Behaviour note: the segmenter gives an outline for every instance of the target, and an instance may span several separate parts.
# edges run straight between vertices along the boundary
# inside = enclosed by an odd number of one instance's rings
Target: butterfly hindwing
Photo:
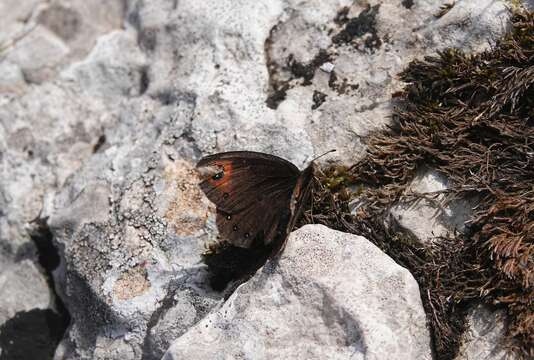
[[[277,236],[282,235],[289,220],[289,203],[287,200],[290,194],[285,197],[279,197],[271,201],[265,200],[254,205],[250,206],[235,214],[228,214],[217,210],[217,225],[220,235],[226,240],[235,246],[248,248],[255,244],[260,244],[269,245]]]

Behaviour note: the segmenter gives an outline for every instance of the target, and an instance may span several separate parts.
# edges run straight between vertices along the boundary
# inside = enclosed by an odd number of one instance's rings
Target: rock
[[[19,66],[9,62],[8,60],[0,62],[0,95],[8,94],[17,95],[22,95],[26,91],[27,85],[22,72]],[[0,104],[1,107],[1,101]]]
[[[430,338],[417,284],[412,275],[364,238],[331,230],[321,225],[307,225],[291,234],[283,254],[263,267],[251,280],[240,286],[218,310],[210,314],[174,342],[162,359],[205,359],[240,358],[263,359],[296,358],[319,359],[329,358],[344,359],[431,359]]]
[[[320,69],[324,71],[324,72],[331,73],[334,69],[335,68],[334,64],[330,63],[331,62],[326,62],[320,66]]]
[[[173,144],[180,135],[187,123],[195,100],[184,97],[181,105],[175,104],[181,115],[172,114],[168,109],[156,110],[160,103],[146,98],[125,103],[117,109],[126,121],[106,134],[107,147],[93,156],[77,174],[69,178],[65,187],[56,197],[53,207],[48,209],[50,216],[48,223],[62,251],[61,256],[66,261],[57,279],[62,285],[62,296],[74,320],[68,335],[55,358],[159,359],[172,340],[184,332],[206,314],[222,297],[209,289],[205,267],[199,265],[204,243],[213,237],[206,231],[213,227],[213,218],[209,218],[208,201],[201,194],[197,185],[199,178],[190,161],[180,159]]]
[[[169,88],[197,95],[197,105],[192,124],[191,138],[202,153],[239,149],[261,150],[284,156],[299,166],[304,166],[312,157],[335,147],[339,151],[328,158],[354,161],[365,152],[361,137],[388,124],[391,111],[391,93],[403,86],[396,76],[413,59],[448,46],[460,46],[468,50],[487,46],[487,39],[497,37],[504,29],[508,15],[505,10],[506,1],[486,1],[460,7],[451,15],[436,19],[433,14],[439,10],[439,3],[420,2],[408,9],[399,2],[372,3],[372,10],[351,1],[329,1],[289,2],[285,7],[277,1],[237,5],[233,2],[219,1],[197,3],[184,1],[175,3],[157,1],[138,3],[127,16],[139,32],[140,44],[149,57],[149,95],[169,98]],[[348,24],[336,20],[336,15],[344,6],[348,7],[347,19],[356,19],[361,16],[360,33],[348,42],[332,41]],[[325,103],[312,109],[315,91],[327,95]],[[335,66],[332,73],[315,70],[326,61]],[[248,15],[238,18],[237,13]]]
[[[124,3],[120,0],[100,0],[88,2],[81,0],[70,1],[62,0],[57,0],[49,2],[31,1],[16,2],[8,0],[6,4],[2,3],[0,7],[0,13],[9,15],[1,22],[5,27],[0,35],[0,55],[21,68],[26,81],[32,83],[41,83],[56,76],[61,69],[70,63],[81,59],[86,56],[98,37],[114,29],[120,28],[124,14]]]
[[[391,109],[390,94],[401,86],[396,76],[410,60],[453,44],[468,50],[483,48],[505,28],[508,14],[502,11],[505,1],[460,2],[440,19],[433,16],[440,4],[421,0],[408,7],[399,2],[371,3],[369,7],[349,0],[294,2],[175,1],[149,0],[128,2],[125,10],[122,0],[9,1],[0,3],[0,22],[3,26],[0,36],[0,166],[8,171],[0,174],[0,255],[12,263],[22,254],[34,251],[28,232],[33,226],[32,220],[39,219],[49,226],[63,261],[54,274],[58,289],[72,315],[72,326],[56,352],[56,359],[87,358],[132,359],[159,358],[174,339],[180,337],[223,300],[205,285],[205,270],[199,263],[204,243],[216,236],[212,209],[196,187],[195,161],[205,154],[236,149],[260,150],[282,156],[302,167],[317,154],[336,147],[338,159],[354,161],[363,154],[362,136],[387,124]],[[332,64],[330,73],[317,69],[327,63]],[[31,313],[33,320],[43,318]]]
[[[96,45],[86,59],[72,65],[61,74],[66,81],[72,81],[90,94],[107,97],[138,96],[146,90],[146,64],[144,55],[137,46],[135,33],[128,31],[115,31],[99,38]]]
[[[30,236],[38,219],[46,219],[46,208],[51,205],[54,193],[63,186],[66,178],[79,168],[84,159],[93,154],[106,126],[113,126],[115,120],[113,109],[108,109],[101,99],[83,95],[82,91],[73,84],[48,82],[38,86],[29,86],[18,96],[3,96],[0,105],[0,163],[3,171],[0,181],[0,254],[4,262],[12,265],[16,272],[6,271],[3,275],[7,277],[3,289],[15,295],[1,297],[0,308],[7,310],[1,317],[5,325],[0,331],[0,338],[5,356],[15,356],[26,349],[28,354],[33,350],[46,354],[50,349],[31,348],[26,341],[37,336],[51,346],[52,355],[67,325],[62,311],[42,297],[55,299],[53,286],[44,282],[44,274],[32,270],[39,259],[37,255],[50,256],[39,252]],[[29,331],[24,334],[16,331],[25,326]],[[49,323],[51,333],[47,333],[42,327]],[[5,60],[2,65],[8,64],[13,64]]]
[[[503,310],[493,311],[486,306],[482,305],[474,306],[469,312],[468,317],[468,328],[463,337],[460,351],[454,360],[504,360],[519,359],[519,356],[508,350],[503,342],[507,324],[506,319],[506,315]]]
[[[27,259],[14,263],[12,263],[5,259],[0,264],[0,297],[1,301],[0,312],[0,326],[19,312],[28,311],[35,309],[47,309],[53,305],[53,297],[43,274],[37,268],[35,264],[31,260]]]
[[[35,260],[35,249],[27,245],[24,250],[19,248],[14,260],[1,247],[6,242],[0,238],[0,359],[11,359],[51,358],[68,325],[68,316],[65,312],[61,302],[56,296],[50,270],[56,265],[53,254],[46,254],[50,249],[51,244],[46,242],[49,238],[38,238],[39,234],[33,232],[32,236],[39,254]],[[36,265],[38,259],[40,266]]]
[[[496,39],[506,28],[506,24],[496,22],[495,19],[506,17],[510,14],[505,1],[498,1],[485,0],[474,3],[470,1],[456,1],[449,11],[440,16],[440,4],[428,2],[432,8],[434,20],[425,30],[423,34],[424,42],[428,44],[434,43],[440,47],[455,47],[467,50],[476,51],[480,51],[489,47],[490,43],[479,40],[491,38]],[[416,5],[412,10],[418,6]]]
[[[161,359],[161,358],[174,340],[179,337],[192,326],[204,317],[211,309],[215,302],[212,300],[200,297],[191,290],[176,292],[173,296],[166,299],[167,303],[159,309],[161,310],[155,312],[149,324],[150,329],[146,336],[143,346],[145,358],[150,359]]]
[[[19,40],[15,42],[12,48],[7,50],[5,56],[7,60],[20,66],[27,81],[33,83],[40,83],[54,75],[54,68],[60,65],[63,60],[69,53],[69,48],[64,42],[53,33],[43,26],[36,25],[25,33]]]
[[[9,169],[9,176],[3,176],[0,191],[0,225],[0,240],[6,242],[6,252],[14,256],[20,247],[30,243],[28,232],[28,223],[39,217],[51,196],[64,182],[66,177],[79,168],[84,158],[92,154],[94,145],[101,134],[104,124],[111,126],[113,122],[113,116],[98,99],[80,96],[72,87],[45,84],[31,89],[22,96],[9,100],[0,106],[0,150],[2,154],[0,161],[4,169]]]
[[[409,195],[410,193],[427,194],[427,198],[413,202],[406,201],[396,205],[392,208],[390,213],[393,221],[393,226],[397,226],[413,235],[423,243],[431,243],[435,238],[453,235],[455,231],[461,232],[465,230],[465,222],[470,218],[472,205],[471,202],[463,200],[454,200],[447,203],[445,194],[438,193],[447,190],[447,181],[445,177],[435,171],[428,171],[413,180],[405,194]]]
[[[338,148],[337,157],[353,161],[365,153],[361,138],[373,131],[384,128],[389,122],[391,111],[391,94],[400,89],[402,85],[397,76],[413,59],[449,46],[470,50],[478,50],[489,45],[485,39],[498,37],[506,28],[502,20],[507,18],[506,2],[486,0],[475,3],[467,1],[457,2],[453,12],[438,19],[433,16],[439,9],[440,4],[421,0],[408,9],[400,2],[309,2],[307,6],[296,6],[290,11],[285,11],[272,29],[265,45],[271,95],[277,94],[283,100],[279,102],[277,112],[289,125],[298,116],[312,143],[315,152],[320,153],[332,148]],[[327,95],[327,101],[319,108],[311,109],[314,91],[318,91]],[[324,61],[335,67],[332,73],[315,71],[315,67]],[[277,89],[282,89],[287,86],[291,90],[283,91],[283,97]],[[321,50],[328,55],[321,57]]]
[[[75,56],[69,59],[71,61],[80,60],[87,55],[88,51],[92,49],[99,37],[122,27],[124,17],[125,5],[123,1],[119,0],[94,0],[89,2],[82,0],[56,0],[42,7],[35,17],[35,21],[51,30],[68,45],[71,51]]]
[[[34,10],[40,2],[40,0],[29,0],[25,1],[11,0],[5,0],[0,3],[0,21],[3,25],[11,23],[23,22],[30,18]]]
[[[33,87],[19,99],[9,99],[0,106],[2,167],[13,169],[8,177],[2,177],[0,225],[0,245],[6,248],[6,257],[12,258],[32,245],[27,232],[28,224],[37,217],[49,220],[57,242],[69,259],[55,273],[60,292],[72,314],[73,323],[68,335],[57,350],[56,358],[102,357],[107,358],[155,358],[162,354],[171,340],[159,333],[145,335],[153,326],[177,337],[190,323],[172,324],[164,320],[167,315],[185,312],[184,317],[191,317],[191,308],[197,309],[200,318],[221,295],[197,295],[206,273],[197,265],[206,235],[204,228],[208,213],[206,200],[201,200],[196,176],[189,163],[168,161],[160,170],[154,191],[158,191],[161,213],[151,209],[146,220],[151,230],[144,227],[138,213],[138,206],[146,201],[135,192],[151,182],[151,176],[143,173],[155,163],[153,151],[177,159],[176,150],[190,151],[181,145],[167,149],[161,145],[167,140],[167,147],[181,137],[189,120],[194,98],[184,94],[182,104],[174,103],[172,108],[146,98],[142,101],[119,97],[138,94],[140,79],[135,77],[138,53],[126,51],[124,44],[132,44],[132,34],[126,31],[122,33],[113,33],[102,41],[89,58],[73,67],[72,77],[65,76],[62,81]],[[125,245],[124,252],[108,259],[108,239],[116,235],[105,228],[113,209],[109,201],[113,192],[110,184],[124,193],[126,184],[135,188],[120,205],[136,223],[124,228],[124,236],[117,240],[115,247]],[[71,176],[89,156],[93,163],[68,181]],[[143,254],[160,265],[154,273],[150,264],[143,265]],[[167,216],[173,232],[167,236],[162,222]],[[66,183],[65,195],[59,194],[56,202],[51,195]],[[158,234],[159,238],[155,250],[145,241]],[[155,147],[152,142],[164,128],[164,133]],[[194,206],[199,209],[193,214],[181,214]],[[113,274],[100,281],[107,267]],[[60,202],[62,211],[55,212],[53,205]],[[136,331],[129,333],[124,330],[125,323]],[[191,187],[196,197],[188,198]],[[101,76],[95,69],[105,72],[108,76]],[[129,74],[133,74],[135,81],[129,81]],[[108,90],[99,94],[95,89]],[[67,236],[61,231],[73,231]],[[69,236],[82,233],[80,238]],[[63,243],[65,237],[72,241]]]

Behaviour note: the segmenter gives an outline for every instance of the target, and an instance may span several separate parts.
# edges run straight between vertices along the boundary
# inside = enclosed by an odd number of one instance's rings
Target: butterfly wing
[[[217,226],[224,239],[235,246],[247,248],[254,244],[261,244],[268,245],[278,236],[283,234],[290,216],[289,205],[290,189],[285,195],[270,199],[272,201],[265,200],[244,209],[234,214],[230,214],[219,211],[217,213]]]
[[[289,204],[289,217],[285,225],[283,236],[279,237],[279,242],[274,246],[271,252],[271,257],[275,255],[282,250],[286,243],[289,234],[293,229],[296,223],[311,197],[314,178],[315,165],[312,161],[306,169],[304,169],[298,178],[292,192]]]
[[[289,202],[294,188],[301,172],[291,163],[284,159],[271,155],[261,153],[245,151],[238,151],[215,154],[205,157],[198,162],[197,167],[208,169],[205,179],[199,185],[209,199],[217,206],[217,224],[220,234],[233,245],[248,248],[255,242],[261,242],[265,245],[271,243],[277,234],[284,231],[290,216]]]

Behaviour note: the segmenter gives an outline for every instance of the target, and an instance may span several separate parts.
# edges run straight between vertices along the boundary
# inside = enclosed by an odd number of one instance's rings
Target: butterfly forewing
[[[289,218],[289,201],[301,172],[293,164],[281,158],[267,154],[244,151],[215,154],[202,159],[196,166],[212,169],[200,185],[205,194],[217,207],[217,225],[221,236],[235,246],[248,247],[255,241],[261,241],[265,244],[269,244],[286,225]]]
[[[213,169],[201,183],[200,186],[208,198],[221,210],[227,213],[236,213],[263,199],[263,198],[284,195],[288,187],[293,187],[300,172],[293,164],[281,158],[266,154],[244,151],[221,153],[205,157],[198,162],[197,167],[203,167]]]

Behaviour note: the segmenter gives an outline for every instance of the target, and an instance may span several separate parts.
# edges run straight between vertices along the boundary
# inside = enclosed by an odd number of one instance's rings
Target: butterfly
[[[314,160],[302,171],[285,159],[269,154],[250,151],[230,151],[207,156],[198,161],[197,167],[205,176],[199,186],[210,201],[216,205],[216,222],[219,234],[234,251],[234,262],[244,262],[242,258],[257,257],[257,261],[246,259],[251,268],[258,267],[258,264],[275,255],[281,250],[310,196],[316,167]],[[236,263],[227,266],[232,268],[240,265]],[[233,260],[226,258],[222,261]]]

